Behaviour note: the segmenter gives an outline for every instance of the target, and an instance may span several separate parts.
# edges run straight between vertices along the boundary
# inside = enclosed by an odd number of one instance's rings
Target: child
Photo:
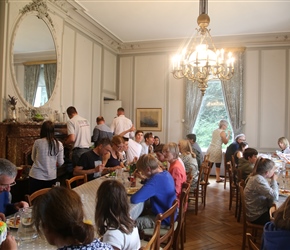
[[[123,250],[140,249],[140,243],[138,230],[134,222],[130,217],[129,210],[130,209],[126,191],[123,185],[119,181],[113,180],[107,180],[102,183],[99,188],[97,192],[97,200],[95,212],[95,222],[97,229],[99,235],[103,236],[103,242],[106,242],[112,245],[115,250]]]
[[[43,233],[48,243],[58,247],[58,250],[67,250],[71,249],[78,250],[83,250],[87,249],[94,250],[113,250],[113,248],[108,244],[100,242],[98,239],[94,239],[94,229],[92,225],[84,223],[84,214],[81,199],[78,194],[74,191],[64,187],[55,187],[37,199],[33,207],[33,219],[38,233]]]

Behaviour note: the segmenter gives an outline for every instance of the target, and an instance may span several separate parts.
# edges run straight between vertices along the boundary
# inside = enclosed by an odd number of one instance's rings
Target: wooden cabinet
[[[0,123],[0,141],[1,145],[0,150],[0,157],[5,158],[9,160],[17,166],[28,164],[27,159],[28,154],[30,154],[33,144],[36,139],[40,138],[40,133],[41,123]],[[56,136],[59,140],[63,142],[67,136],[67,129],[66,124],[61,123],[57,123],[55,126],[55,132]]]

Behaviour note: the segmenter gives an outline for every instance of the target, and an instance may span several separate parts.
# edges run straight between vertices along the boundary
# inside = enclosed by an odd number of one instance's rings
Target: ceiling
[[[133,1],[109,0],[74,0],[83,7],[85,12],[99,24],[124,43],[159,40],[178,39],[187,38],[193,35],[197,26],[196,20],[199,14],[199,1],[163,0],[137,0]],[[290,0],[209,0],[208,5],[208,14],[211,18],[211,22],[209,26],[213,37],[225,36],[250,35],[290,32]]]

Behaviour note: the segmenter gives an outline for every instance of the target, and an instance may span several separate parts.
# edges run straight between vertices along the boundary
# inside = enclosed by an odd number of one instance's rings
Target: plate
[[[136,193],[139,189],[140,188],[133,187],[132,188],[128,188],[127,191],[127,195],[132,195]]]
[[[280,189],[279,190],[279,195],[290,196],[290,190]]]
[[[6,222],[8,227],[11,228],[18,229],[20,222],[20,218],[18,217],[16,221],[16,225],[14,225],[14,219],[16,218],[13,217],[6,220]]]

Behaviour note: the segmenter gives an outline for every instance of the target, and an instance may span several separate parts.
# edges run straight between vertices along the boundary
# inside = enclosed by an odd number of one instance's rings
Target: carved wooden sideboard
[[[31,149],[35,140],[40,138],[40,133],[41,123],[0,123],[0,157],[8,159],[12,162],[17,166],[23,165],[27,164],[27,154],[31,152]],[[55,123],[55,134],[58,139],[63,142],[67,136],[67,129],[66,124],[62,123]]]

